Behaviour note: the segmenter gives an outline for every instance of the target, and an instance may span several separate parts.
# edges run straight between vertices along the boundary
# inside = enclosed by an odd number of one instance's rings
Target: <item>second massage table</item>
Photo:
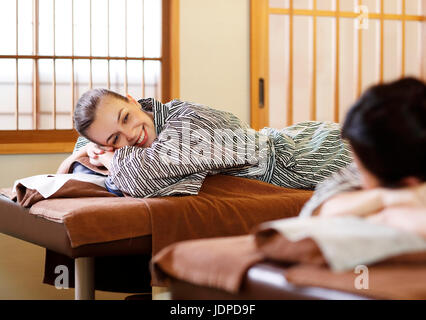
[[[169,284],[172,299],[186,300],[195,299],[234,299],[241,300],[252,299],[256,300],[321,299],[336,300],[357,299],[426,300],[426,241],[417,235],[384,225],[376,224],[359,217],[344,217],[322,218],[314,217],[310,219],[282,219],[261,224],[250,234],[242,236],[192,240],[174,243],[165,248],[152,258],[153,276],[161,279]]]

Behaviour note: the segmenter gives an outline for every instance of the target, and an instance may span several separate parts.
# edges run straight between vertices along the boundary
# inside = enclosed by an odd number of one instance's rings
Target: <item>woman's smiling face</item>
[[[124,101],[115,97],[106,95],[100,99],[96,109],[95,118],[93,122],[86,131],[87,138],[101,146],[109,146],[117,149],[126,146],[149,147],[156,138],[156,131],[154,125],[153,117],[148,113],[144,112],[141,108],[140,104],[128,95],[128,101]]]

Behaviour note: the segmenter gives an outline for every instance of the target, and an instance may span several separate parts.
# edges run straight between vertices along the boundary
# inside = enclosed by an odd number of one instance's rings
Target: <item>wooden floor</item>
[[[0,300],[74,300],[74,289],[57,289],[53,286],[42,283],[43,279],[44,267],[45,249],[29,243],[0,233]],[[96,291],[95,296],[95,300],[123,300],[132,293],[115,293],[100,291]]]

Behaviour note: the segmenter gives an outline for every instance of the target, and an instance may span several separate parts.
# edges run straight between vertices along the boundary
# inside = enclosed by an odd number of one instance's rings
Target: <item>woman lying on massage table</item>
[[[410,77],[387,84],[374,86],[367,90],[349,111],[342,129],[342,136],[348,140],[353,151],[354,163],[324,181],[317,186],[313,196],[305,205],[300,214],[301,218],[313,215],[332,216],[356,215],[366,216],[373,221],[415,232],[426,237],[426,84]]]
[[[284,187],[293,188],[313,189],[317,184],[352,161],[352,156],[347,144],[340,139],[340,129],[338,124],[323,122],[305,122],[280,130],[265,128],[260,131],[253,130],[231,113],[188,102],[174,100],[165,104],[150,98],[137,101],[129,96],[125,97],[105,89],[96,89],[87,92],[80,98],[75,109],[74,118],[75,127],[81,136],[77,143],[76,152],[62,163],[57,173],[68,173],[70,165],[77,157],[88,154],[92,165],[105,166],[109,171],[109,180],[120,190],[134,197],[149,197],[185,194],[197,194],[206,175],[219,173],[256,179]]]

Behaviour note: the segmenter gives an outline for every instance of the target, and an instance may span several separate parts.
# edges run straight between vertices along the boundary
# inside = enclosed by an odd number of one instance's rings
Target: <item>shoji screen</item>
[[[252,58],[257,59],[257,64],[252,62],[252,90],[252,125],[261,127],[266,125],[279,128],[304,120],[341,121],[347,110],[364,89],[375,83],[392,80],[404,76],[412,75],[425,78],[424,64],[426,52],[422,51],[426,35],[423,30],[425,23],[425,2],[420,0],[256,0],[252,0],[252,24],[257,24],[258,35],[254,37],[252,28],[252,40],[263,37],[263,44],[267,46],[263,51],[252,44],[252,50],[256,51]],[[258,79],[264,79],[264,93],[266,102],[262,109],[258,102]]]

